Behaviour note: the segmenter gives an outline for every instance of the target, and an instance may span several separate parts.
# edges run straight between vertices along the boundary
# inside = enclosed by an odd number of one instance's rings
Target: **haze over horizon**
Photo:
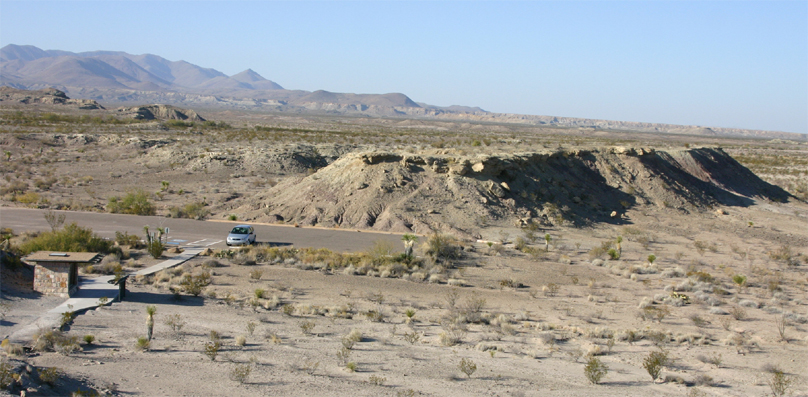
[[[286,2],[253,1],[241,2],[156,1],[58,2],[0,1],[0,47],[11,44],[75,52],[106,50],[137,54],[150,53],[175,61],[182,60],[231,75],[250,69],[288,89],[353,93],[404,93],[415,101],[441,106],[476,106],[496,112],[808,133],[808,1],[724,2]]]

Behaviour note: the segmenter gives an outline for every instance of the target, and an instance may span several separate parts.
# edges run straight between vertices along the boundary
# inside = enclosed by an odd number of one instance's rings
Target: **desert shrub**
[[[702,328],[708,325],[710,323],[709,322],[697,314],[692,314],[689,318],[696,327]]]
[[[341,365],[343,365],[347,364],[347,363],[352,351],[348,348],[344,346],[342,348],[338,350],[337,355],[336,353],[337,358]]]
[[[58,214],[51,210],[49,210],[44,214],[44,218],[51,228],[52,231],[59,229],[63,226],[66,218],[66,214],[62,213],[63,214]]]
[[[83,337],[84,342],[88,345],[90,345],[95,342],[96,339],[95,339],[94,335],[92,335],[88,334]]]
[[[366,318],[372,322],[383,322],[384,318],[384,313],[380,310],[368,310],[365,314]]]
[[[13,194],[21,194],[28,190],[29,186],[25,181],[16,180],[0,188],[0,195],[5,195],[10,193]]]
[[[453,259],[459,256],[460,248],[457,244],[456,239],[448,235],[439,233],[433,233],[428,237],[424,247],[424,252],[434,259],[439,260]]]
[[[483,310],[486,304],[486,300],[475,293],[471,294],[465,301],[461,302],[457,308],[459,314],[465,318],[467,322],[476,323],[480,322]]]
[[[22,255],[26,255],[32,252],[39,251],[83,252],[95,252],[108,253],[112,251],[112,242],[105,240],[94,234],[90,228],[83,228],[74,223],[72,223],[59,230],[48,232],[44,232],[33,238],[22,243],[19,248]]]
[[[32,346],[33,350],[39,352],[56,351],[57,347],[61,345],[77,344],[77,337],[68,337],[63,332],[55,330],[39,330],[34,336]]]
[[[744,320],[747,316],[746,312],[743,308],[739,306],[740,307],[735,307],[731,308],[729,312],[734,319],[739,321]]]
[[[782,311],[780,315],[775,315],[775,325],[779,336],[782,341],[788,342],[786,335],[786,326],[788,325],[788,321],[786,316],[785,311]]]
[[[557,284],[553,283],[550,283],[542,287],[542,292],[543,292],[545,296],[552,297],[556,296],[560,288]]]
[[[249,321],[246,325],[245,328],[250,336],[253,336],[257,323],[253,321]]]
[[[38,188],[44,190],[49,190],[52,186],[54,184],[58,181],[57,178],[51,176],[47,178],[43,179],[38,179],[34,180],[34,185]]]
[[[164,320],[164,324],[169,327],[173,336],[177,340],[182,339],[184,334],[182,330],[187,323],[180,314],[172,314],[166,316]]]
[[[235,341],[235,345],[238,346],[242,347],[246,345],[246,337],[242,335],[240,335],[236,337]]]
[[[210,284],[211,277],[209,272],[204,272],[196,275],[186,274],[180,284],[185,292],[191,295],[195,296],[199,296],[204,288]]]
[[[23,345],[15,343],[11,343],[8,339],[4,339],[0,345],[5,352],[9,356],[22,356],[26,353]]]
[[[408,343],[413,344],[417,343],[420,339],[420,334],[414,331],[408,333],[404,333],[404,338]]]
[[[713,386],[714,382],[713,378],[708,375],[704,374],[698,374],[693,380],[693,384],[697,386]]]
[[[115,196],[108,199],[107,210],[112,213],[116,213],[140,215],[153,215],[156,213],[156,209],[154,205],[149,199],[149,194],[142,190],[136,190],[128,193],[122,198]]]
[[[252,371],[252,366],[249,364],[238,364],[230,371],[229,376],[230,379],[239,383],[245,383]]]
[[[766,382],[772,392],[774,396],[783,396],[787,395],[790,391],[794,382],[794,378],[786,374],[778,368],[777,368],[772,371],[770,375],[766,380]]]
[[[593,384],[598,384],[601,380],[608,372],[608,366],[595,356],[590,356],[584,368],[584,372],[587,379]]]
[[[165,249],[165,245],[159,240],[155,240],[147,243],[147,250],[151,256],[155,259],[157,259],[161,257]]]
[[[643,361],[643,366],[651,377],[653,382],[660,377],[659,376],[664,366],[668,364],[669,360],[668,353],[663,350],[658,350],[650,353]]]
[[[476,363],[475,363],[470,359],[462,358],[459,364],[459,368],[463,373],[467,375],[468,378],[472,377],[471,376],[477,369]]]
[[[384,377],[379,376],[375,375],[371,375],[368,380],[369,383],[375,386],[383,386],[387,379]]]
[[[706,283],[712,283],[716,280],[710,273],[703,271],[691,271],[686,274],[689,278],[695,279],[695,281]]]
[[[454,346],[462,342],[462,339],[465,334],[465,330],[455,324],[444,324],[444,330],[439,335],[439,340],[441,345],[449,347]]]
[[[11,364],[6,362],[0,362],[0,390],[4,390],[8,388],[16,379],[15,378],[19,375],[15,373]]]
[[[797,266],[797,259],[793,253],[791,247],[787,245],[782,245],[776,249],[769,252],[769,257],[773,260],[784,263],[790,266]]]
[[[146,351],[150,348],[151,344],[151,342],[148,337],[142,336],[137,338],[135,348],[139,351]]]
[[[353,329],[349,334],[345,336],[345,338],[355,343],[362,341],[363,337],[363,335],[361,331],[357,329]]]
[[[221,342],[217,341],[211,341],[206,344],[204,349],[204,353],[211,361],[215,361],[221,347]]]
[[[186,218],[190,219],[201,220],[208,216],[210,212],[205,208],[206,203],[202,202],[195,202],[186,204],[182,207],[173,206],[169,208],[169,215],[174,218]]]
[[[14,201],[25,204],[35,204],[40,202],[42,198],[38,193],[29,191],[23,194],[12,197],[12,201]]]
[[[115,232],[116,237],[115,240],[119,245],[128,246],[135,249],[141,248],[143,245],[139,237],[135,235],[131,235],[126,232],[121,233],[119,230]]]
[[[392,243],[388,241],[384,240],[375,240],[372,245],[367,251],[368,256],[370,257],[374,264],[381,264],[391,259],[394,253],[395,249]]]
[[[697,355],[696,359],[704,363],[715,365],[716,367],[720,367],[723,362],[723,359],[722,354],[718,353],[714,353],[707,356],[703,355]]]
[[[260,269],[255,269],[250,271],[249,275],[251,280],[260,280],[264,272]]]
[[[316,324],[314,321],[304,321],[300,323],[299,322],[299,326],[301,330],[301,332],[305,335],[311,335],[314,328],[315,328]]]
[[[100,264],[94,265],[88,265],[83,268],[86,273],[93,274],[103,274],[107,275],[116,274],[123,274],[123,267],[119,261],[117,260],[117,256],[112,255],[108,255],[102,260]]]
[[[601,246],[596,246],[589,250],[588,254],[589,254],[590,259],[594,259],[603,257],[603,256],[608,254],[609,250],[613,248],[614,242],[610,240],[604,241],[599,245]],[[619,255],[619,251],[615,251]]]
[[[526,248],[528,248],[528,239],[527,241],[524,237],[518,236],[520,237],[517,237],[514,244],[516,249],[521,252],[525,252]]]
[[[46,368],[39,371],[39,377],[40,381],[52,387],[54,387],[56,383],[62,375],[62,371],[59,368],[53,367],[49,368]]]

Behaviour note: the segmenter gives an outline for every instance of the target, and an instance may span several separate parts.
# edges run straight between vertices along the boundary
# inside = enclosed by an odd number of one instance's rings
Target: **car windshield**
[[[248,234],[249,232],[247,228],[243,227],[234,227],[236,228],[232,229],[231,234]]]

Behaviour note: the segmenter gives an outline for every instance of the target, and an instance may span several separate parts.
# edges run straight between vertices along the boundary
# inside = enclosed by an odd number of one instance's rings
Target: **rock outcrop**
[[[93,100],[83,99],[71,99],[62,91],[53,88],[33,91],[16,89],[10,87],[4,86],[0,88],[0,102],[6,101],[27,104],[65,105],[89,110],[96,109],[103,109],[105,108]]]
[[[757,197],[787,201],[788,193],[761,180],[719,148],[704,148],[663,152],[645,148],[614,147],[595,150],[580,150],[473,156],[457,156],[448,151],[416,154],[384,152],[348,153],[312,175],[288,179],[250,199],[244,211],[258,221],[271,221],[279,219],[306,225],[423,233],[442,231],[473,237],[476,229],[485,224],[513,225],[526,222],[587,224],[594,222],[624,222],[622,215],[630,207],[646,206],[679,211],[707,211],[714,204],[748,206]]]
[[[176,120],[202,122],[206,120],[200,116],[193,110],[183,109],[169,105],[163,105],[156,104],[152,105],[129,107],[122,107],[117,109],[118,114],[123,116],[141,120],[153,120],[157,119],[166,120]]]

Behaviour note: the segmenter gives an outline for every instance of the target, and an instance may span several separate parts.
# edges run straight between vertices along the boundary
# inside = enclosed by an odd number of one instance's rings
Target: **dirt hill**
[[[683,212],[707,210],[714,205],[749,206],[751,195],[776,200],[787,200],[788,193],[761,180],[718,148],[704,148],[664,152],[641,148],[615,147],[597,150],[578,150],[479,156],[456,156],[449,151],[415,154],[384,152],[350,153],[309,176],[288,179],[274,187],[256,195],[242,209],[260,222],[281,220],[302,224],[423,233],[434,231],[447,231],[473,238],[478,228],[487,224],[516,225],[531,222],[584,225],[597,221],[622,222],[620,215],[629,208],[643,206],[674,208]]]

